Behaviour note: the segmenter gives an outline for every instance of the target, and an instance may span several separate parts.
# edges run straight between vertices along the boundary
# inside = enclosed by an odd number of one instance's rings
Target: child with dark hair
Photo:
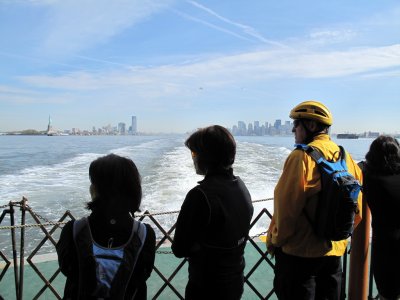
[[[67,278],[64,293],[64,299],[96,299],[100,298],[121,299],[147,299],[146,281],[150,275],[154,264],[155,254],[155,234],[153,229],[148,225],[133,219],[134,213],[139,210],[142,194],[140,176],[135,164],[132,160],[114,154],[110,154],[99,158],[92,162],[89,168],[89,175],[91,183],[90,192],[92,200],[86,206],[91,212],[89,217],[71,221],[66,224],[62,230],[61,235],[56,247],[61,271]],[[116,257],[115,261],[104,259],[106,255]],[[105,270],[99,268],[102,258],[105,263]],[[112,276],[113,280],[108,280],[107,276]]]
[[[373,231],[372,238],[372,263],[373,271],[378,291],[380,295],[380,299],[400,299],[400,219],[398,215],[400,208],[400,149],[398,141],[394,138],[390,136],[382,135],[375,139],[371,145],[369,151],[366,155],[366,160],[363,166],[364,177],[363,194],[371,210],[372,218],[372,227]]]
[[[236,145],[234,138],[225,127],[215,125],[200,129],[194,133],[186,140],[185,145],[190,149],[196,173],[205,176],[199,184],[189,191],[182,205],[176,226],[172,249],[176,257],[187,257],[189,261],[189,279],[185,293],[185,299],[227,299],[231,300],[240,299],[243,292],[244,277],[243,273],[245,265],[244,256],[244,250],[250,227],[250,223],[253,213],[253,208],[250,195],[245,185],[241,179],[233,174],[232,165],[235,159]]]

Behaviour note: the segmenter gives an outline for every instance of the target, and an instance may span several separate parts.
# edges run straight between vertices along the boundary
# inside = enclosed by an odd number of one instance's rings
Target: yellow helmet
[[[327,125],[332,125],[333,121],[332,115],[327,107],[321,103],[316,101],[306,101],[299,104],[292,109],[290,113],[289,117],[293,119],[309,119],[314,120]]]

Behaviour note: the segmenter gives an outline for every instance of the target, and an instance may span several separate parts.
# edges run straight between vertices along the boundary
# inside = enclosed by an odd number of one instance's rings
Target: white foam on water
[[[2,199],[17,201],[21,199],[24,194],[28,199],[31,203],[40,207],[45,205],[49,195],[59,194],[59,196],[64,196],[62,192],[81,190],[84,186],[87,190],[88,176],[88,166],[92,160],[99,156],[99,154],[89,153],[79,155],[68,161],[58,164],[47,166],[37,166],[21,170],[17,173],[0,176],[0,184],[2,187]]]
[[[131,157],[139,165],[146,165],[145,158],[152,160],[151,151],[159,151],[159,145],[164,140],[154,140],[133,146],[127,146],[113,149],[105,153],[88,153],[80,154],[67,161],[58,164],[42,166],[37,166],[24,169],[16,173],[0,176],[1,198],[0,204],[5,204],[11,201],[20,201],[24,195],[28,198],[28,204],[36,210],[43,214],[48,218],[59,218],[67,209],[80,216],[87,213],[84,207],[86,202],[90,200],[89,191],[90,183],[88,173],[89,166],[92,161],[100,157],[112,152],[122,156]]]
[[[239,142],[237,145],[237,153],[234,166],[235,174],[241,177],[245,183],[250,193],[253,200],[259,200],[273,197],[273,192],[281,174],[284,162],[290,151],[290,150],[284,147],[279,147],[255,143],[245,142]],[[263,216],[251,230],[250,235],[254,235],[265,231],[269,224],[269,219],[264,213]],[[254,218],[258,216],[262,209],[266,208],[272,215],[273,211],[273,201],[264,201],[260,202],[254,203]]]
[[[136,163],[139,161],[146,160],[152,157],[158,151],[167,145],[167,140],[163,139],[157,139],[155,140],[148,141],[137,145],[121,147],[112,149],[109,153],[114,153],[121,156],[130,158]]]
[[[152,213],[179,210],[188,191],[196,185],[198,181],[202,180],[203,176],[196,175],[189,150],[183,144],[183,136],[172,138],[151,140],[132,146],[118,145],[106,153],[85,153],[78,155],[67,161],[57,164],[46,166],[38,166],[27,168],[15,173],[0,176],[0,205],[13,201],[19,201],[25,195],[28,199],[28,204],[38,213],[51,220],[57,220],[68,208],[76,218],[87,215],[88,211],[84,209],[85,202],[90,201],[88,168],[91,162],[97,158],[111,152],[122,156],[131,158],[137,165],[142,176],[143,199],[141,209],[148,210]],[[290,152],[287,148],[247,142],[238,142],[236,160],[234,166],[235,175],[240,176],[248,188],[253,200],[265,199],[273,197],[273,190],[279,178],[284,161]],[[262,209],[267,208],[272,214],[273,210],[273,201],[254,203],[256,217]],[[167,228],[175,222],[177,214],[156,218]],[[268,218],[264,217],[250,233],[255,234],[265,230],[268,225]]]
[[[274,147],[252,143],[243,142],[237,144],[237,154],[234,166],[235,173],[241,177],[246,184],[254,200],[259,199],[269,198],[273,196],[273,190],[280,175],[282,170],[283,164],[287,156],[291,152],[287,149],[282,147]]]
[[[191,157],[190,152],[183,146],[179,146],[163,154],[159,159],[154,161],[151,172],[146,176],[144,177],[142,182],[144,194],[142,208],[158,212],[175,210],[179,209],[188,191],[196,185],[198,180],[202,180],[203,177],[196,174]]]
[[[32,207],[34,212],[47,219],[53,221],[57,221],[68,209],[77,218],[89,213],[85,208],[85,203],[90,200],[89,188],[90,184],[88,170],[91,162],[100,157],[112,152],[122,156],[133,157],[142,165],[146,164],[145,158],[151,161],[155,157],[159,157],[151,152],[159,152],[161,140],[154,140],[133,146],[126,146],[119,148],[115,148],[105,153],[86,153],[80,154],[67,161],[52,165],[30,167],[20,170],[13,174],[9,174],[0,176],[0,184],[1,194],[0,205],[6,204],[10,201],[20,201],[24,195],[28,200],[28,205]],[[32,230],[27,229],[27,235],[30,231],[31,240],[27,241],[26,247],[32,249],[37,246],[38,242],[43,238],[41,231],[36,228]],[[10,248],[9,243],[4,244],[0,242],[0,249],[6,250]],[[42,248],[42,250],[53,249],[53,246],[47,242]],[[29,224],[35,223],[28,214],[26,222]],[[3,221],[2,225],[9,225],[9,219],[7,216]],[[7,231],[0,235],[7,235]],[[4,237],[4,241],[9,240]]]
[[[196,185],[198,181],[202,180],[203,176],[196,175],[190,153],[183,145],[172,149],[162,154],[159,158],[154,160],[150,170],[147,170],[148,175],[144,177],[142,183],[144,196],[142,203],[142,210],[148,210],[152,213],[179,210],[182,203],[188,191]],[[253,200],[258,200],[273,197],[273,190],[280,176],[283,164],[287,156],[291,152],[287,148],[281,147],[273,147],[254,143],[240,142],[237,146],[237,154],[234,166],[234,173],[242,178],[248,188]],[[257,216],[262,209],[267,208],[272,214],[273,210],[273,201],[254,203],[255,211],[254,216]],[[257,226],[252,229],[253,234],[264,231],[269,222],[268,217],[262,217],[266,221],[259,222]],[[170,218],[165,218],[164,221],[172,224],[175,217]]]

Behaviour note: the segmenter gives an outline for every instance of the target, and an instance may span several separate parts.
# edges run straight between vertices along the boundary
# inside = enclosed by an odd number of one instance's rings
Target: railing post
[[[26,209],[26,205],[27,199],[23,196],[21,203],[21,226],[22,224],[20,235],[21,233],[20,242],[20,278],[19,299],[23,299],[23,294],[24,274],[24,259],[25,247],[24,249],[25,241],[25,226],[24,228],[25,223]]]
[[[11,202],[9,203],[10,207],[10,224],[12,228],[11,231],[12,247],[12,251],[14,267],[14,275],[15,283],[16,295],[16,299],[19,300],[19,279],[17,253],[17,249],[15,233],[15,228],[12,226],[15,226],[15,213],[14,204]]]
[[[348,294],[350,300],[366,300],[367,298],[369,274],[369,255],[370,233],[371,216],[369,208],[364,197],[362,207],[362,220],[355,230],[351,242],[350,267],[349,289]]]

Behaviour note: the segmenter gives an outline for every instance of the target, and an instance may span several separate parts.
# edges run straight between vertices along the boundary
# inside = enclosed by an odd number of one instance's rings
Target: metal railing
[[[49,291],[56,299],[61,299],[62,297],[52,283],[62,275],[58,267],[52,274],[44,274],[34,261],[34,258],[46,243],[50,243],[50,247],[55,247],[49,252],[55,252],[55,248],[57,242],[55,236],[69,220],[76,218],[67,210],[58,221],[51,221],[37,213],[27,204],[27,199],[22,197],[22,200],[17,202],[10,202],[6,205],[0,206],[3,210],[0,216],[0,234],[9,229],[11,246],[11,254],[7,255],[0,249],[0,264],[3,260],[3,267],[0,266],[0,284],[7,272],[11,272],[9,267],[13,266],[13,270],[16,300],[23,299],[24,294],[25,264],[27,263],[35,273],[38,279],[43,282],[43,285],[33,299],[39,299],[45,291]],[[267,292],[259,290],[252,282],[252,277],[260,266],[274,269],[274,262],[270,258],[265,248],[261,250],[260,243],[255,242],[255,238],[265,234],[265,231],[249,237],[246,248],[253,246],[258,256],[253,266],[245,272],[245,284],[254,294],[257,299],[270,299],[274,294],[273,288]],[[152,222],[157,233],[156,255],[172,255],[171,251],[162,250],[166,244],[170,244],[173,239],[173,234],[176,225],[175,221],[170,228],[166,228],[157,218],[166,215],[177,215],[179,211],[152,213],[147,211],[134,217],[141,221]],[[183,295],[179,292],[178,288],[174,286],[173,281],[177,276],[187,262],[187,259],[180,259],[178,264],[171,273],[166,273],[155,263],[153,271],[158,275],[162,282],[161,287],[156,291],[152,299],[159,299],[163,292],[168,289],[175,295],[177,299],[184,299]],[[251,224],[251,228],[256,226],[260,228],[267,228],[269,221],[272,217],[271,213],[264,207],[254,218]],[[26,254],[25,244],[33,235],[26,235],[26,228],[35,228],[41,231],[45,236],[41,239],[36,241],[38,244]],[[370,282],[369,299],[375,299],[371,296],[373,292],[371,275]],[[274,200],[272,198],[253,201],[254,203]],[[347,266],[347,254],[343,259],[345,271]],[[7,215],[10,222],[9,226],[3,223]],[[19,216],[20,221],[17,225],[16,220],[18,209],[20,211]],[[27,225],[27,215],[34,221]],[[346,282],[346,272],[344,272],[344,285]],[[19,235],[19,244],[17,241],[17,232]],[[342,297],[343,299],[347,296],[343,293]]]

